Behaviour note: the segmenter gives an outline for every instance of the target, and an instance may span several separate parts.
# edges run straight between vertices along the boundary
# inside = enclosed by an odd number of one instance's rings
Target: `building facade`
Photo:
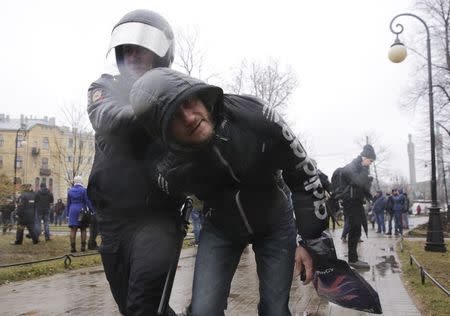
[[[94,153],[94,137],[92,133],[85,132],[72,128],[55,125],[55,118],[34,118],[21,115],[20,119],[12,119],[8,115],[0,114],[0,174],[4,174],[13,181],[16,176],[16,184],[31,184],[34,190],[38,190],[41,183],[45,183],[56,199],[61,198],[65,201],[68,188],[70,188],[74,175],[80,175],[86,184],[91,169]]]

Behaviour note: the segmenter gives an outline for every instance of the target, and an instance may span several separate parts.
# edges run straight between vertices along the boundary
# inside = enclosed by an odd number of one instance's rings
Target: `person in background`
[[[61,226],[64,219],[63,217],[65,212],[65,205],[62,201],[62,199],[58,199],[54,206],[55,216],[55,225],[57,225]]]
[[[410,205],[410,201],[408,196],[406,192],[404,192],[405,203],[404,206],[402,213],[402,225],[404,229],[409,229],[409,219]]]
[[[68,220],[68,225],[70,229],[70,242],[71,252],[74,253],[76,252],[76,233],[79,228],[81,232],[81,250],[83,253],[86,249],[86,238],[87,234],[86,229],[88,224],[79,221],[79,217],[80,211],[84,208],[88,209],[93,210],[90,200],[88,198],[86,190],[83,186],[82,182],[82,178],[79,176],[74,176],[74,183],[73,187],[69,189],[67,196],[67,211],[69,219]]]
[[[38,237],[41,233],[41,220],[43,221],[44,227],[44,233],[46,241],[50,241],[50,232],[49,227],[51,208],[54,201],[53,195],[47,188],[46,183],[40,183],[40,190],[36,193],[35,200],[35,204],[37,217],[36,224],[36,233]]]
[[[394,203],[394,196],[396,192],[396,189],[392,189],[390,194],[388,191],[386,194],[387,195],[386,202],[386,210],[388,226],[388,232],[385,234],[388,235],[392,235],[392,222],[394,218],[394,213],[393,209]]]
[[[24,184],[22,187],[22,192],[18,199],[17,206],[17,221],[16,240],[12,244],[16,245],[20,245],[23,243],[24,231],[25,227],[28,229],[30,237],[31,237],[33,244],[38,244],[39,240],[35,230],[35,222],[36,218],[35,209],[35,194],[31,188],[31,184]]]
[[[393,200],[394,202],[393,209],[394,213],[395,227],[395,234],[396,236],[401,235],[403,235],[402,214],[404,210],[405,206],[405,199],[402,188],[394,192]]]
[[[422,211],[420,204],[418,204],[416,208],[416,213],[417,215],[421,215],[421,211]]]
[[[0,206],[1,215],[2,229],[2,233],[6,235],[7,231],[11,231],[12,227],[11,216],[15,208],[14,202],[13,199],[8,198],[10,199],[5,199],[4,203]]]
[[[374,199],[374,202],[372,206],[372,211],[375,215],[378,228],[376,233],[382,233],[384,234],[386,232],[385,227],[384,213],[386,208],[386,200],[384,196],[383,195],[382,191],[378,190]]]

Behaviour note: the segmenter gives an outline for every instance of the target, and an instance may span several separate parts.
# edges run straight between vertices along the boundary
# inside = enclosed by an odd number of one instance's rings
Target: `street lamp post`
[[[428,74],[429,115],[430,127],[431,164],[431,192],[432,204],[430,208],[428,225],[427,230],[427,241],[425,247],[425,251],[446,252],[446,246],[444,242],[442,227],[442,223],[440,215],[440,208],[437,203],[437,189],[436,172],[435,149],[434,112],[432,74],[430,36],[429,29],[424,20],[416,15],[409,13],[403,13],[395,16],[390,23],[390,31],[396,35],[396,39],[389,52],[389,58],[392,62],[397,63],[402,62],[407,56],[405,45],[399,41],[398,35],[403,32],[403,25],[398,23],[395,26],[397,30],[394,30],[393,25],[396,19],[403,16],[407,16],[415,18],[423,24],[426,30],[427,36],[427,52]]]
[[[13,181],[14,193],[14,202],[16,202],[16,193],[17,187],[16,189],[17,183],[17,159],[18,151],[19,133],[23,131],[23,135],[26,135],[26,125],[22,123],[20,127],[17,129],[15,139],[15,146],[14,165],[14,177]]]

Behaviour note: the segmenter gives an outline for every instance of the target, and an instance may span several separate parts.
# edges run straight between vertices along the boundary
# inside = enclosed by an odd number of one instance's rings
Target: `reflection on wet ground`
[[[74,271],[45,278],[1,286],[0,291],[1,302],[0,307],[0,315],[95,315],[120,315],[109,290],[103,271],[99,266],[89,269]],[[362,237],[364,241],[358,245],[361,259],[369,262],[372,269],[359,273],[378,291],[385,315],[420,315],[404,288],[400,279],[400,269],[396,256],[394,247],[398,238],[377,234],[373,231],[369,231],[369,238]],[[258,281],[253,253],[249,246],[244,252],[230,290],[226,315],[257,315],[257,306],[259,298],[258,289]],[[319,298],[311,285],[305,286],[301,284],[300,280],[296,279],[293,283],[290,295],[290,308],[293,315],[347,315],[351,316],[368,314],[342,308]],[[183,251],[178,268],[170,304],[176,311],[180,311],[189,304],[190,299],[196,248]],[[341,229],[333,232],[337,254],[343,260],[347,252],[347,244],[340,240]],[[417,222],[415,218],[412,223]]]

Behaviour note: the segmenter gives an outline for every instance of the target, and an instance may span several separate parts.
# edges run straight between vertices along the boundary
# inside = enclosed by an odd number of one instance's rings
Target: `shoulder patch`
[[[102,100],[103,98],[103,89],[99,88],[97,88],[91,91],[91,97],[90,99],[91,103],[96,103]]]

